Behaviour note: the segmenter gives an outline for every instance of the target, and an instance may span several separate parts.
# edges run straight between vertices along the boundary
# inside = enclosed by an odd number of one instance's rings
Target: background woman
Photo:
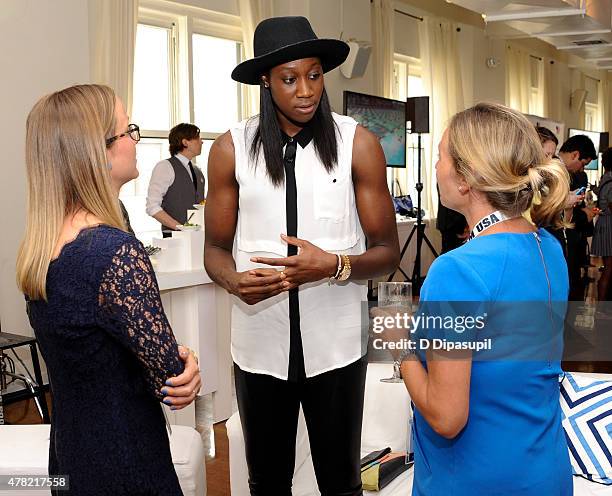
[[[199,371],[193,355],[178,347],[163,310],[154,271],[142,244],[126,231],[118,200],[119,187],[137,176],[135,146],[140,137],[137,125],[129,124],[122,103],[109,87],[94,85],[73,86],[40,99],[27,118],[26,161],[28,184],[27,224],[17,263],[17,281],[27,300],[27,311],[47,366],[53,402],[50,444],[49,474],[68,474],[71,494],[107,495],[182,494],[172,462],[163,414],[159,401],[181,408],[192,402],[200,387]]]
[[[612,148],[608,148],[602,155],[602,164],[604,171],[597,190],[597,206],[600,210],[595,226],[591,250],[592,255],[603,257],[604,269],[598,282],[598,299],[601,301],[610,300],[610,282],[612,279]]]
[[[549,159],[555,158],[558,145],[559,144],[558,139],[554,133],[550,129],[541,126],[537,126],[536,129],[546,158]]]

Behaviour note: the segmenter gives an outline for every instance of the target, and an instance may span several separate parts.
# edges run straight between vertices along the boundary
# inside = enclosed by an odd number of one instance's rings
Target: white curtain
[[[239,10],[242,26],[244,50],[246,59],[251,59],[254,55],[253,39],[256,26],[263,20],[273,16],[273,11],[272,0],[239,0]],[[253,116],[259,112],[259,87],[255,85],[244,85],[243,91],[244,99],[243,113],[245,118]]]
[[[394,9],[392,0],[374,0],[371,4],[371,18],[372,40],[373,49],[372,58],[374,73],[374,86],[375,94],[384,97],[390,98],[392,94],[394,54]]]
[[[435,18],[426,18],[419,25],[420,56],[422,65],[422,77],[425,90],[430,97],[430,133],[425,136],[425,156],[423,172],[424,182],[423,205],[432,216],[437,215],[438,197],[436,186],[435,165],[438,145],[451,117],[458,112],[464,110],[464,101],[460,59],[458,52],[458,48],[460,32],[457,31],[458,25],[443,19]]]
[[[118,96],[123,100],[127,114],[131,116],[133,83],[135,41],[138,18],[138,0],[89,0],[89,28],[90,78],[93,83],[104,84],[113,88]]]
[[[514,109],[524,113],[529,113],[529,103],[531,87],[531,75],[530,56],[527,52],[512,46],[508,46],[506,52],[507,57],[506,72],[506,105]]]

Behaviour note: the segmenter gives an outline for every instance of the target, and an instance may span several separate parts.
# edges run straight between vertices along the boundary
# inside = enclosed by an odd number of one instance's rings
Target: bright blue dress
[[[573,494],[572,474],[564,432],[562,428],[559,398],[560,352],[562,345],[562,326],[550,342],[548,337],[541,341],[545,353],[536,354],[534,360],[514,360],[505,358],[472,361],[468,422],[464,429],[453,439],[447,439],[435,433],[421,414],[415,408],[414,435],[415,469],[413,496],[494,496],[564,496]],[[489,316],[488,325],[497,326],[498,338],[506,340],[503,346],[512,347],[514,336],[542,336],[542,329],[554,327],[544,309],[549,308],[548,301],[560,302],[564,313],[568,294],[568,276],[566,264],[558,241],[546,231],[538,230],[552,294],[549,298],[546,274],[535,236],[531,233],[524,234],[504,233],[478,236],[463,246],[439,257],[431,267],[421,291],[421,301],[476,301],[491,304],[503,302],[501,311]],[[517,339],[521,347],[528,341]],[[546,357],[547,349],[555,352]],[[528,302],[542,302],[538,306]]]
[[[134,236],[113,227],[102,225],[83,229],[74,240],[64,246],[58,258],[50,263],[47,278],[47,301],[28,301],[28,314],[47,366],[53,401],[49,455],[49,474],[69,476],[70,490],[56,492],[60,495],[117,496],[183,495],[173,465],[165,422],[160,403],[163,397],[160,391],[167,378],[181,374],[184,368],[176,341],[163,309],[153,267],[142,244]]]

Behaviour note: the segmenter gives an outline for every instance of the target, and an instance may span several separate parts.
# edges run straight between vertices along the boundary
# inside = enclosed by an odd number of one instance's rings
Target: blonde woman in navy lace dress
[[[199,370],[193,355],[177,344],[163,310],[154,271],[141,242],[127,232],[118,202],[119,187],[137,176],[135,146],[140,137],[137,126],[129,124],[123,105],[110,88],[94,84],[68,88],[42,98],[32,110],[27,120],[26,159],[28,186],[27,223],[17,262],[18,284],[26,296],[28,314],[48,369],[53,402],[49,460],[49,475],[69,475],[70,491],[57,494],[94,495],[182,495],[172,461],[160,400],[179,409],[192,402],[200,387]]]

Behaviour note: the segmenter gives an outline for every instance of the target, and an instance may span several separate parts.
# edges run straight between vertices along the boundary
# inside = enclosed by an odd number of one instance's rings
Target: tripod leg
[[[415,264],[412,278],[415,288],[419,288],[424,278],[421,275],[421,263],[422,243],[424,240],[436,259],[439,255],[433,245],[430,241],[425,233],[426,224],[420,224],[417,234],[417,251],[415,260]]]
[[[412,238],[416,231],[417,225],[415,224],[412,228],[412,229],[403,247],[400,256],[401,259],[403,257],[409,245]]]
[[[422,243],[424,235],[424,225],[420,223],[420,219],[417,219],[417,224],[415,224],[417,231],[416,253],[412,276],[413,290],[420,291],[422,281],[421,272],[421,255]]]
[[[415,259],[415,264],[412,278],[413,282],[413,286],[420,289],[422,283],[424,278],[421,274],[421,255],[422,241],[425,241],[435,258],[439,256],[437,252],[430,241],[427,237],[423,231],[422,235],[418,236],[417,247],[417,255]],[[423,228],[425,227],[423,224]]]
[[[400,265],[407,250],[411,240],[414,235],[416,231],[417,225],[415,224],[412,229],[407,239],[404,244],[400,254]],[[399,266],[388,278],[386,282],[391,282],[395,275],[398,270],[402,273],[407,280],[410,279],[404,270]]]
[[[410,278],[406,272],[400,267],[399,266],[397,270],[399,270],[403,275],[406,280],[409,280]],[[392,281],[387,281],[390,282]]]
[[[423,238],[430,249],[433,255],[437,258],[439,255],[436,250],[433,246],[429,239],[427,237],[425,233],[423,234]]]

